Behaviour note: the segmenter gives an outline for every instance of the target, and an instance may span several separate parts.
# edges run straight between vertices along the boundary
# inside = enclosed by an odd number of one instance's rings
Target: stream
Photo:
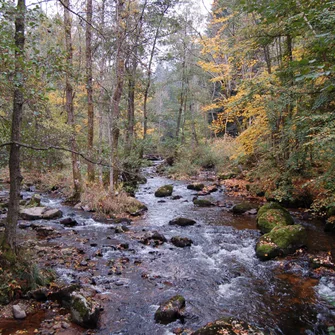
[[[144,216],[127,225],[129,232],[118,234],[114,233],[115,224],[100,223],[92,219],[90,214],[61,205],[61,200],[43,196],[44,205],[61,208],[66,218],[70,216],[78,222],[78,226],[64,229],[73,231],[76,239],[66,235],[49,242],[84,248],[94,266],[80,270],[70,269],[60,264],[56,267],[57,274],[67,283],[80,281],[96,291],[105,304],[100,329],[95,333],[110,335],[168,335],[178,328],[195,330],[223,316],[234,316],[258,326],[272,335],[329,334],[327,328],[335,323],[335,312],[330,305],[330,301],[335,301],[335,281],[334,277],[310,278],[308,257],[290,257],[286,259],[262,262],[256,258],[254,248],[260,234],[256,227],[256,216],[249,215],[235,216],[221,207],[199,208],[192,203],[195,192],[186,188],[186,182],[172,180],[156,175],[153,168],[147,168],[145,172],[149,182],[139,187],[136,198],[148,206],[148,210]],[[182,294],[186,300],[186,308],[184,324],[179,321],[166,325],[155,324],[154,314],[160,304],[176,294]],[[314,254],[323,251],[335,251],[334,236],[324,234],[322,223],[296,220],[307,228],[309,236],[308,252]],[[139,239],[145,234],[156,230],[169,240],[160,246],[139,244]],[[173,196],[180,195],[181,199],[157,198],[153,195],[157,188],[167,184],[174,184]],[[175,235],[192,239],[193,246],[185,248],[177,248],[168,241]],[[181,227],[168,225],[169,221],[180,216],[193,219],[197,222],[194,226]],[[242,200],[228,198],[221,189],[210,195],[211,200],[231,204]],[[50,225],[59,230],[64,228],[56,221],[43,221],[43,225]],[[120,271],[110,272],[111,265]]]

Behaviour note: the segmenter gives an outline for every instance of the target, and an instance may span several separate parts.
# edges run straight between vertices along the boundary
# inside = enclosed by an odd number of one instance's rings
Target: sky
[[[210,11],[212,3],[213,3],[213,0],[197,0],[199,3],[200,7],[202,11],[202,13],[207,14],[208,11]],[[207,7],[207,11],[206,9]]]

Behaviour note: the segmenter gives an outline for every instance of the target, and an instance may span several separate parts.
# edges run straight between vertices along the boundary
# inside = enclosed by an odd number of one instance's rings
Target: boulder
[[[35,194],[30,198],[32,199],[30,199],[26,202],[25,207],[31,208],[33,207],[37,207],[41,206],[41,198],[39,194]]]
[[[237,204],[232,207],[231,212],[238,215],[243,214],[250,210],[255,208],[255,206],[249,203],[245,202],[242,203],[238,204]]]
[[[128,209],[127,212],[132,216],[139,216],[143,214],[144,212],[148,210],[147,206],[143,204],[143,203],[138,200],[134,198],[134,199],[131,200],[131,204]]]
[[[191,219],[180,217],[179,217],[169,221],[170,226],[171,225],[175,225],[182,226],[190,226],[196,224],[196,221]]]
[[[285,226],[294,224],[294,221],[292,217],[286,210],[278,209],[269,209],[260,216],[257,221],[257,228],[264,234],[268,233],[274,228],[278,226]]]
[[[286,226],[279,226],[272,229],[271,232],[264,235],[260,238],[256,246],[256,256],[261,260],[266,260],[274,258],[278,256],[284,256],[294,252],[299,248],[305,245],[307,237],[306,231],[304,227],[300,225],[290,225]]]
[[[275,202],[271,202],[267,203],[261,207],[260,208],[258,211],[257,215],[257,219],[268,210],[271,209],[280,209],[289,213],[288,211],[279,204]]]
[[[27,316],[25,311],[18,305],[13,305],[12,308],[12,310],[14,318],[19,320],[21,319],[25,319],[26,317]]]
[[[185,301],[184,297],[180,295],[177,295],[160,305],[155,314],[155,320],[157,323],[166,324],[173,322],[179,319],[183,321],[183,311],[185,307]]]
[[[140,243],[142,243],[148,245],[153,241],[155,246],[160,245],[166,242],[167,242],[167,240],[164,235],[160,234],[158,231],[154,231],[151,233],[149,233],[144,236],[140,241]]]
[[[165,185],[161,187],[156,190],[155,195],[157,197],[164,197],[171,196],[173,191],[173,185]]]
[[[62,215],[62,211],[58,209],[52,209],[44,207],[33,207],[31,208],[26,208],[21,210],[20,213],[21,218],[25,220],[30,220],[49,219],[56,219],[61,217]]]
[[[205,185],[201,183],[192,183],[194,184],[189,184],[187,187],[187,189],[198,191],[200,191],[204,189]]]
[[[69,217],[67,218],[66,218],[60,221],[60,225],[61,224],[67,227],[73,227],[77,225],[78,225],[77,221]]]
[[[193,200],[194,205],[198,206],[199,207],[208,207],[215,206],[215,204],[209,200],[207,199],[199,199],[197,198]]]
[[[97,328],[99,319],[100,309],[96,306],[87,300],[82,294],[75,292],[71,293],[71,302],[70,309],[73,322],[85,328]]]
[[[177,247],[183,248],[186,247],[191,246],[193,243],[194,242],[190,239],[185,237],[175,236],[170,239],[171,243]]]
[[[228,317],[230,318],[222,318],[214,322],[211,322],[202,328],[198,330],[190,335],[222,335],[220,334],[231,335],[243,334],[248,335],[264,335],[264,333],[259,329],[243,321],[234,318]]]

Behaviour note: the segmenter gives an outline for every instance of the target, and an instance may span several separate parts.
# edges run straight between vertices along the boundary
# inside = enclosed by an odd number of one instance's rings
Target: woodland
[[[164,160],[158,171],[172,179],[189,180],[208,170],[237,191],[234,195],[275,202],[285,207],[303,209],[306,213],[323,218],[335,230],[335,32],[335,2],[330,0],[215,0],[206,14],[200,12],[199,4],[191,0],[68,0],[33,2],[0,0],[0,154],[2,190],[9,189],[8,211],[3,222],[4,230],[1,236],[1,265],[21,263],[17,237],[17,228],[20,210],[20,191],[33,185],[43,192],[57,191],[71,204],[82,203],[105,218],[116,217],[139,205],[133,197],[143,179],[140,170],[156,158]]]

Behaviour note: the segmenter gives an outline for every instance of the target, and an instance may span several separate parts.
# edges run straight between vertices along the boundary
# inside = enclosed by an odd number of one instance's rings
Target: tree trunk
[[[23,96],[24,84],[24,63],[25,25],[25,15],[26,9],[25,0],[18,0],[17,7],[17,15],[15,21],[15,74],[15,87],[13,97],[13,110],[11,130],[11,142],[20,142],[21,134],[21,129],[23,110],[24,94]],[[20,168],[20,146],[16,144],[12,144],[10,150],[9,164],[10,176],[10,194],[7,219],[5,230],[4,239],[2,242],[2,248],[9,261],[15,261],[16,245],[16,228],[19,215],[20,187],[22,180]]]
[[[123,89],[124,79],[125,57],[123,47],[125,35],[125,28],[123,27],[124,23],[123,21],[122,14],[124,10],[124,0],[117,0],[116,27],[116,43],[117,49],[115,62],[116,70],[116,83],[112,98],[112,103],[111,142],[112,147],[111,148],[111,169],[114,171],[111,171],[110,175],[112,179],[110,181],[111,185],[115,185],[118,179],[119,173],[117,166],[118,148],[119,137],[120,131],[119,127],[120,107],[120,103],[122,95]],[[111,186],[111,193],[113,193],[114,188]]]
[[[68,69],[66,73],[66,85],[65,89],[66,93],[65,100],[65,106],[67,114],[67,122],[71,127],[72,131],[70,137],[70,147],[72,151],[78,151],[77,150],[75,131],[74,108],[73,104],[74,92],[71,80],[72,75],[71,74],[73,62],[73,57],[72,40],[71,29],[72,27],[69,9],[70,8],[70,4],[69,0],[64,0],[64,16],[65,38],[67,57],[66,55],[67,61]],[[76,201],[80,200],[82,189],[82,181],[79,166],[79,156],[73,152],[72,152],[71,156],[72,164],[72,168],[74,187],[73,200]]]
[[[89,156],[92,156],[93,150],[94,126],[94,117],[93,94],[93,88],[92,65],[92,17],[93,11],[92,4],[92,0],[87,0],[86,35],[86,78],[87,100],[88,122],[88,150]],[[89,161],[87,165],[88,178],[89,182],[94,182],[95,176],[94,165]]]

